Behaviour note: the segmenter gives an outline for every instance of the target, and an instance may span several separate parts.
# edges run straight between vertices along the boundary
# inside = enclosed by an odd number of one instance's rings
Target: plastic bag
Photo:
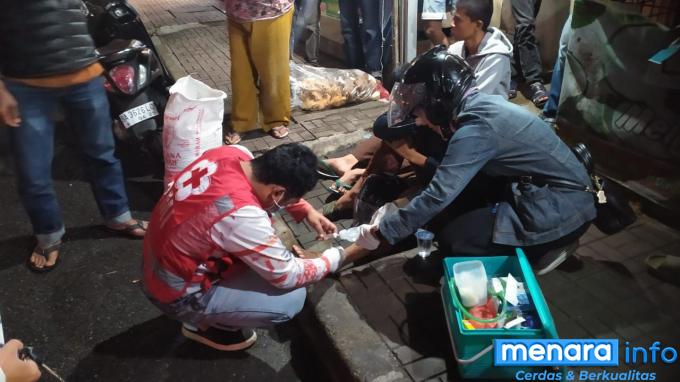
[[[338,107],[351,103],[357,103],[380,99],[380,88],[376,79],[372,76],[362,71],[355,69],[350,70],[344,69],[327,68],[317,67],[290,62],[290,75],[292,107],[298,107],[304,110],[321,110]]]
[[[203,153],[208,150],[222,145],[222,123],[224,112],[224,100],[227,96],[225,92],[213,88],[189,76],[181,78],[169,89],[170,97],[164,112],[163,147],[165,164],[165,183],[166,188],[176,175]]]

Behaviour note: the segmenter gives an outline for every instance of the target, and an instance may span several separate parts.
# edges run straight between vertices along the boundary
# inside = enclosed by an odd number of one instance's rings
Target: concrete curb
[[[302,329],[312,344],[324,355],[320,357],[330,371],[335,381],[390,382],[411,381],[401,367],[391,351],[376,332],[358,314],[349,301],[345,292],[337,282],[331,279],[326,279],[307,288],[308,295],[305,307],[299,317]]]

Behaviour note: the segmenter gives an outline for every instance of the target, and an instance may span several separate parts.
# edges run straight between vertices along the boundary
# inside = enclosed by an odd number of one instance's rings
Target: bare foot
[[[331,187],[339,193],[343,194],[352,188],[352,186],[361,176],[365,171],[365,169],[353,169],[344,173]]]
[[[338,174],[342,175],[351,170],[354,165],[358,162],[357,158],[352,154],[348,154],[338,158],[330,158],[325,160],[336,172]]]

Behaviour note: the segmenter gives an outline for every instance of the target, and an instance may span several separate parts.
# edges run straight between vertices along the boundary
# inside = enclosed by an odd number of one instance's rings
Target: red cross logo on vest
[[[181,201],[192,195],[197,195],[206,191],[210,185],[210,177],[216,172],[217,164],[208,160],[202,160],[194,165],[190,170],[185,170],[178,178],[175,183],[176,192],[175,197],[176,201]]]

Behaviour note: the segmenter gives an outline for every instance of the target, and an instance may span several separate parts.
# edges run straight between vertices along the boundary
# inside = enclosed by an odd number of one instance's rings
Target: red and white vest
[[[224,265],[230,266],[233,262],[233,258],[216,245],[210,235],[211,228],[214,224],[242,207],[249,205],[261,207],[241,166],[241,161],[248,161],[252,159],[246,152],[234,147],[223,146],[206,152],[175,177],[174,182],[164,194],[153,211],[144,242],[144,286],[147,293],[160,302],[170,303],[192,291],[209,288],[211,281],[218,278]]]

